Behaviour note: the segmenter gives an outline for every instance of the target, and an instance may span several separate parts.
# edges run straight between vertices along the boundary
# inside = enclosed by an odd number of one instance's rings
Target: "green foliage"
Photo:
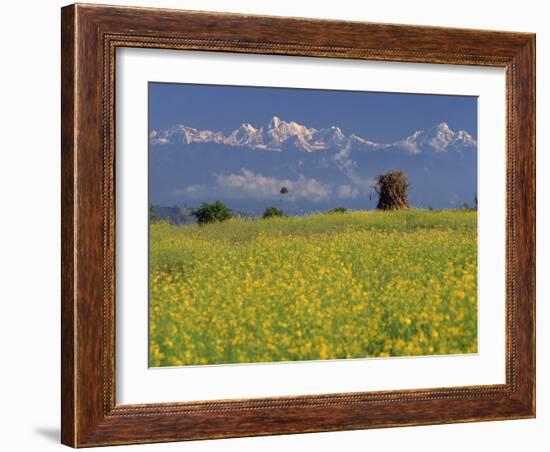
[[[193,210],[192,215],[195,216],[199,225],[209,223],[222,222],[227,220],[232,217],[231,210],[226,206],[218,200],[213,203],[203,203],[200,208]]]
[[[267,207],[264,211],[262,218],[266,219],[268,218],[279,217],[283,217],[284,215],[282,210],[275,207]]]
[[[331,214],[342,214],[347,212],[347,209],[343,207],[337,207],[332,209],[331,209],[326,212],[326,213]]]
[[[154,223],[159,221],[159,218],[156,211],[156,207],[152,204],[149,204],[149,221],[150,223]]]
[[[463,204],[458,207],[457,206],[457,210],[469,211],[473,211],[476,212],[477,210],[477,196],[476,199],[474,201],[474,206],[472,206],[467,202],[461,203]]]

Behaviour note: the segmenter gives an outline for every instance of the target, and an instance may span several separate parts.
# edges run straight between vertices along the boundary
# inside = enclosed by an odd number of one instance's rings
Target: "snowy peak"
[[[277,129],[281,125],[281,121],[279,117],[274,115],[268,124],[267,128],[270,130],[273,129]]]
[[[429,146],[435,150],[439,151],[443,150],[450,144],[454,137],[454,133],[449,127],[447,123],[443,122],[428,131],[422,138],[420,144]]]
[[[427,131],[421,130],[416,131],[404,139],[391,143],[377,143],[354,134],[346,136],[340,128],[336,126],[318,129],[310,128],[292,121],[288,122],[274,115],[267,123],[258,128],[249,123],[244,123],[234,130],[227,136],[220,132],[215,132],[208,130],[200,130],[184,125],[178,125],[162,131],[152,130],[149,137],[151,145],[207,143],[222,144],[232,146],[242,146],[265,151],[284,151],[293,149],[303,152],[314,152],[332,149],[353,148],[372,151],[398,149],[404,150],[412,154],[424,152],[443,152],[477,147],[477,141],[464,130],[454,132],[446,122],[441,122]]]
[[[346,137],[343,133],[340,128],[335,126],[330,127],[321,129],[315,132],[312,137],[313,142],[312,144],[316,147],[320,149],[325,149],[328,147],[337,147],[342,145],[346,141]]]
[[[451,145],[467,147],[476,147],[477,143],[475,139],[465,131],[463,130],[459,130],[455,135],[452,142],[451,141]]]
[[[261,128],[263,132],[264,143],[267,148],[273,150],[278,150],[282,149],[284,143],[292,137],[296,137],[293,142],[306,144],[301,149],[310,152],[308,144],[315,129],[310,129],[293,121],[289,122],[282,120],[277,116],[274,116],[267,125]]]
[[[257,130],[249,123],[244,123],[238,128],[248,133],[255,133]]]
[[[150,141],[153,145],[174,143],[189,144],[199,142],[207,142],[222,143],[224,140],[224,135],[220,132],[216,133],[208,130],[200,131],[194,128],[182,125],[176,126],[160,132],[153,130],[150,134]]]
[[[292,144],[303,151],[310,152],[339,144],[346,139],[339,128],[332,128],[334,132],[327,137],[327,143],[321,142],[319,135],[314,141],[313,136],[318,131],[314,128],[309,128],[293,121],[287,122],[274,115],[269,122],[258,128],[249,123],[244,123],[225,137],[222,132],[213,132],[208,130],[200,131],[194,128],[183,125],[179,125],[163,131],[153,130],[150,134],[150,143],[154,145],[175,144],[210,143],[224,144],[232,146],[246,146],[256,149],[280,151]]]
[[[396,143],[396,145],[413,153],[417,153],[428,150],[438,152],[447,151],[456,148],[473,148],[477,146],[476,140],[464,130],[456,132],[452,131],[446,122],[443,122],[426,131],[420,130],[416,131],[411,135],[404,139]]]
[[[369,147],[375,150],[387,148],[393,146],[390,144],[378,143],[361,137],[353,133],[348,136],[348,144],[352,145],[356,144],[364,146]]]
[[[243,123],[239,128],[234,130],[229,136],[221,141],[225,144],[228,144],[234,146],[252,146],[261,145],[262,143],[261,135],[258,130],[248,123]]]

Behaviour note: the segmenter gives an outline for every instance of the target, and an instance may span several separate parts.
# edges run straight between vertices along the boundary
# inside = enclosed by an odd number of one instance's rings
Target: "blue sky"
[[[278,88],[160,83],[150,82],[149,87],[149,132],[161,133],[176,125],[183,125],[201,130],[221,131],[226,137],[243,123],[250,123],[257,128],[267,125],[274,115],[318,130],[338,126],[346,137],[354,134],[368,140],[389,145],[384,151],[367,151],[350,140],[316,152],[292,151],[292,146],[281,152],[267,152],[211,142],[186,144],[176,137],[163,144],[151,144],[149,165],[151,202],[161,205],[195,206],[218,199],[240,212],[258,214],[267,206],[280,202],[279,190],[281,186],[291,187],[293,192],[286,197],[285,213],[300,214],[337,207],[356,209],[370,209],[376,206],[376,197],[372,195],[373,182],[380,173],[397,169],[405,171],[411,185],[410,196],[411,205],[420,207],[453,208],[465,202],[472,204],[477,190],[477,145],[438,152],[431,148],[432,137],[441,135],[434,127],[444,122],[455,132],[464,130],[477,140],[477,96],[461,96]],[[425,130],[428,138],[417,146],[404,140],[418,130]]]
[[[267,123],[272,116],[276,115],[287,121],[294,121],[317,129],[337,125],[347,134],[353,133],[378,142],[390,142],[404,137],[419,129],[427,129],[440,122],[447,122],[452,130],[465,130],[477,139],[477,96],[463,96],[387,93],[332,90],[320,90],[167,83],[150,82],[149,87],[149,130],[165,129],[176,124],[184,124],[202,130],[206,129],[228,133],[244,122],[248,122],[257,127]]]

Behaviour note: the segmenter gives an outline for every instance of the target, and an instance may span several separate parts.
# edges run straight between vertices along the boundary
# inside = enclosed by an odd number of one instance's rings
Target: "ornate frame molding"
[[[62,8],[62,442],[73,447],[289,433],[533,417],[535,413],[535,36],[530,34],[286,18],[84,5],[77,4]],[[255,53],[413,62],[506,67],[507,142],[506,295],[506,383],[501,385],[255,399],[120,406],[115,404],[115,94],[116,49],[120,47],[141,47],[224,52]]]

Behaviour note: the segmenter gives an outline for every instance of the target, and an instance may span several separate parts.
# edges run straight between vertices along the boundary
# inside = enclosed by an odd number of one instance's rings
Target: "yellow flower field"
[[[150,367],[167,366],[377,357],[469,353],[477,352],[477,231],[475,211],[438,211],[410,210],[395,212],[370,211],[254,220],[234,219],[218,224],[173,226],[166,223],[153,223],[150,227]]]

